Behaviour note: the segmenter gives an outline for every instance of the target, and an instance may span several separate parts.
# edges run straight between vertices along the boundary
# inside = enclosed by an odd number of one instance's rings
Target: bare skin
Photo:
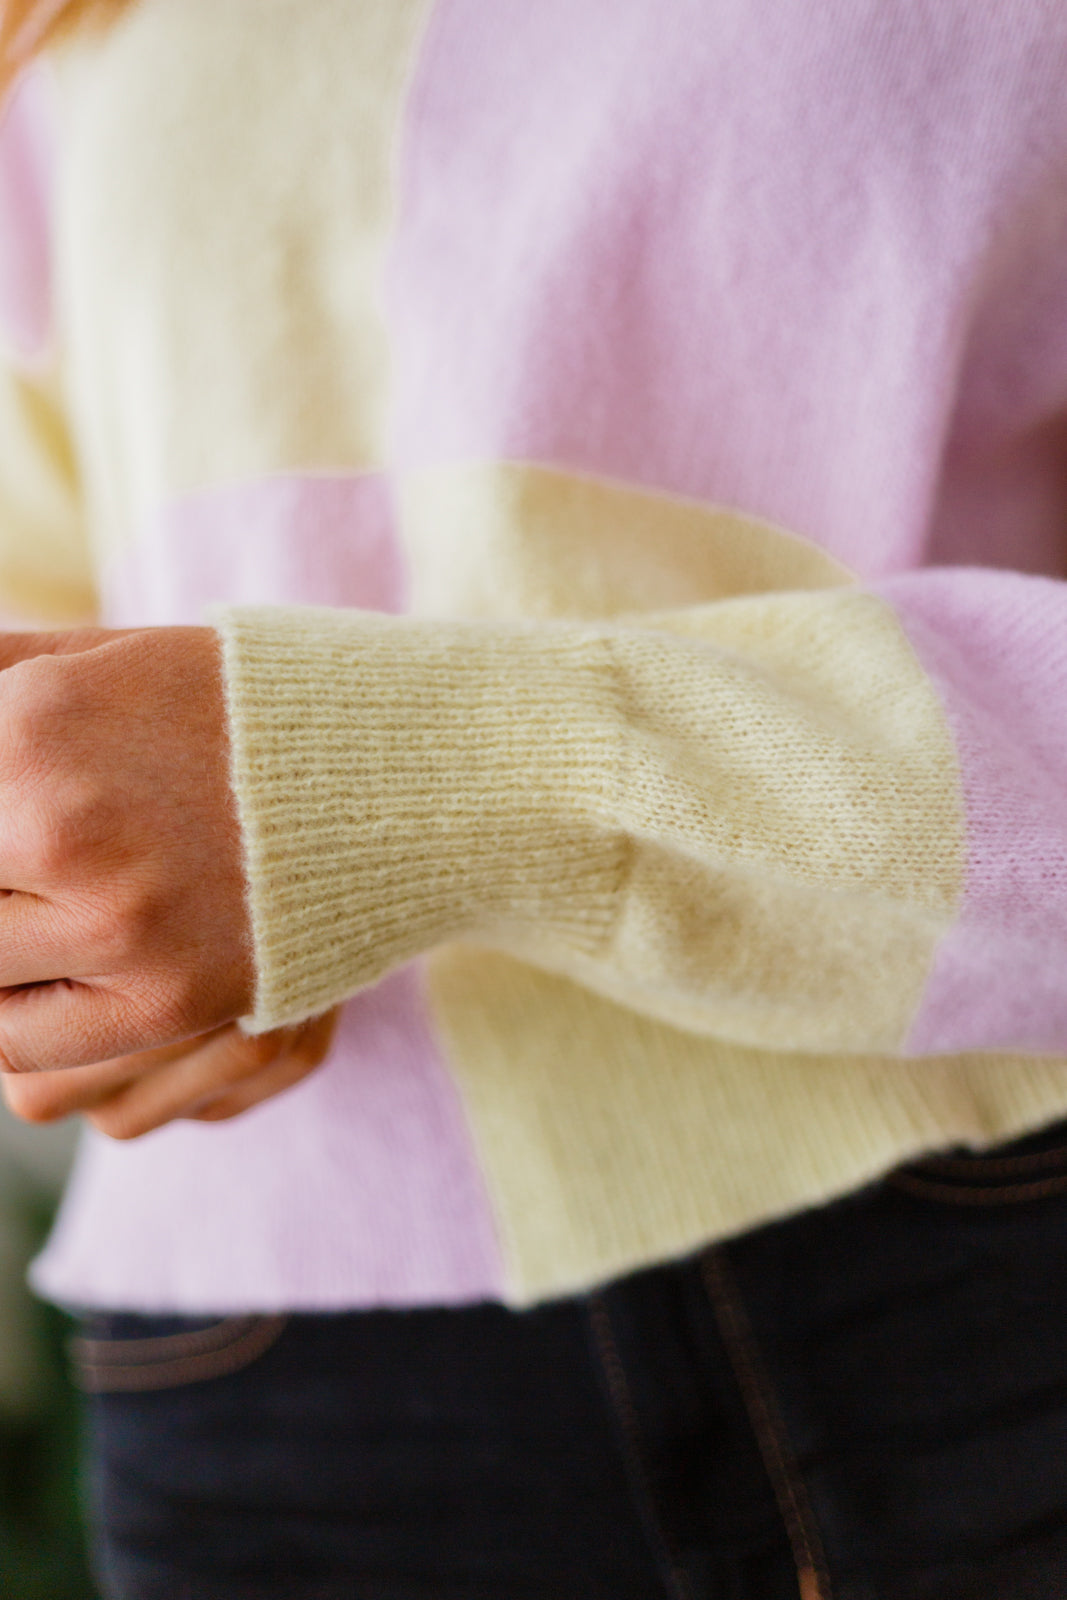
[[[238,824],[229,777],[229,757],[217,635],[207,627],[0,636],[0,1061],[5,1097],[14,1114],[39,1122],[83,1110],[97,1127],[116,1137],[134,1137],[180,1115],[212,1120],[233,1116],[296,1082],[321,1061],[330,1043],[332,1016],[250,1039],[234,1023],[253,1008],[254,970]]]
[[[3,1097],[14,1114],[27,1122],[52,1122],[80,1111],[95,1128],[115,1139],[133,1139],[177,1119],[220,1121],[235,1117],[301,1081],[321,1063],[329,1049],[336,1018],[334,1011],[300,1026],[249,1038],[233,1024],[202,1038],[93,1065],[50,1072],[3,1075]]]

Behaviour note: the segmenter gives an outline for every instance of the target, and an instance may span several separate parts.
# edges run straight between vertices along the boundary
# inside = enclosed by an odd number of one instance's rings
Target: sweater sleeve
[[[1067,1050],[1067,739],[1061,710],[1067,673],[1067,585],[1000,572],[932,570],[882,585],[756,595],[605,624],[434,621],[318,609],[232,608],[216,616],[224,640],[237,796],[246,843],[259,986],[252,1028],[264,1029],[314,1013],[440,943],[462,938],[506,950],[682,1028],[775,1049],[906,1053],[991,1048]]]

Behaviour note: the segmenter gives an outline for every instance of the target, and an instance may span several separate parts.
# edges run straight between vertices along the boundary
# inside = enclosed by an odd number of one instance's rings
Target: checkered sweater
[[[346,1002],[333,1056],[312,1079],[230,1125],[177,1124],[127,1147],[90,1135],[37,1282],[56,1298],[132,1309],[222,1311],[543,1298],[572,1290],[850,1189],[921,1150],[1005,1136],[1067,1112],[1067,15],[1053,0],[900,0],[627,0],[256,0],[141,0],[106,32],[66,41],[19,86],[0,135],[0,585],[8,610],[137,626],[209,620],[221,631],[257,958],[256,1030]]]

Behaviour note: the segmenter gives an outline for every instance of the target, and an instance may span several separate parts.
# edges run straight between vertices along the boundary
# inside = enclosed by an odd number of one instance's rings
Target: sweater
[[[1056,0],[825,0],[256,0],[141,0],[107,30],[66,39],[19,85],[0,134],[0,597],[9,611],[138,627],[210,620],[220,633],[257,964],[256,1031],[346,1003],[330,1060],[304,1083],[230,1124],[176,1123],[128,1146],[89,1133],[35,1283],[58,1301],[145,1311],[240,1312],[501,1300],[517,1306],[570,1292],[845,1193],[926,1150],[986,1144],[1067,1114],[1067,20]]]

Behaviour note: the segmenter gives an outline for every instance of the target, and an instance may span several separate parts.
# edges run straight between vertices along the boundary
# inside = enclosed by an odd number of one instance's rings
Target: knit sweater
[[[850,1190],[922,1150],[996,1140],[1067,1112],[1067,11],[1054,1],[692,0],[142,0],[105,33],[67,40],[17,92],[0,135],[0,313],[8,356],[0,396],[0,590],[9,610],[138,626],[210,620],[220,631],[257,962],[256,1030],[346,1003],[331,1059],[297,1088],[227,1125],[175,1124],[128,1146],[90,1134],[36,1282],[59,1300],[146,1310],[237,1311],[542,1298],[570,1291]]]

